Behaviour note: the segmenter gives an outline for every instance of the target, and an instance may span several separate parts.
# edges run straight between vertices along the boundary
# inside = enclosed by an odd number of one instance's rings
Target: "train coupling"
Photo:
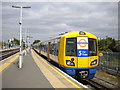
[[[88,77],[88,71],[79,71],[79,75],[78,73],[79,77],[79,78],[84,79]]]

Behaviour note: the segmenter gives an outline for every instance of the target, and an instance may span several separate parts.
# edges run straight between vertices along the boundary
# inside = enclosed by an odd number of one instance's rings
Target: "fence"
[[[108,73],[115,75],[120,76],[120,52],[103,52],[102,51],[103,55],[102,57],[99,57],[99,65],[98,69],[99,69]]]

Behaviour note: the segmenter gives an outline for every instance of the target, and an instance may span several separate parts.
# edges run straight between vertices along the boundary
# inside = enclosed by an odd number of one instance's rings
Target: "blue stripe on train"
[[[76,70],[89,70],[89,74],[88,78],[82,80],[92,79],[94,76],[96,72],[98,66],[87,68],[73,68],[65,67],[60,65],[60,67],[62,67],[64,71],[68,74],[72,76],[76,75]]]
[[[87,69],[88,70],[89,68],[89,74],[88,78],[82,80],[92,79],[94,76],[96,72],[98,66],[86,68],[75,68],[65,67],[57,63],[52,60],[50,61],[56,66],[60,68],[68,74],[72,76],[76,75],[76,70],[83,70]],[[44,57],[48,58],[45,56],[44,56]]]

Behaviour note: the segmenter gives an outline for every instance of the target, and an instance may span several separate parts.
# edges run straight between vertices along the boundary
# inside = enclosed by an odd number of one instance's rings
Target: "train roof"
[[[73,31],[66,33],[60,37],[67,37],[65,38],[70,37],[78,37],[82,36],[83,37],[87,37],[96,39],[97,37],[94,35],[90,33],[83,31]]]
[[[81,37],[79,36],[85,37],[92,38],[96,39],[97,37],[94,35],[90,33],[83,31],[70,31],[72,32],[67,32],[63,33],[60,35],[56,37],[54,37],[48,40],[44,41],[41,42],[46,42],[57,39],[57,38],[66,37],[64,38],[77,37]],[[81,35],[81,33],[83,34],[85,35]]]

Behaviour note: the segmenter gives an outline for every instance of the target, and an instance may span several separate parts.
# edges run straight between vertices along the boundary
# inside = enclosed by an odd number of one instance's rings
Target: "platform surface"
[[[53,88],[51,84],[49,82],[45,77],[38,67],[37,66],[34,61],[31,55],[32,54],[27,54],[27,55],[23,57],[23,68],[21,69],[20,70],[17,66],[17,62],[18,60],[11,64],[2,74],[2,88]]]
[[[31,50],[31,52],[25,56],[24,54],[23,59],[23,68],[18,68],[18,63],[17,65],[18,60],[18,56],[16,56],[16,61],[14,57],[13,60],[5,60],[7,61],[3,63],[6,64],[2,66],[4,66],[7,65],[7,68],[3,69],[2,74],[2,88],[73,88],[71,89],[78,88],[86,88],[85,86],[74,81],[73,79],[56,68],[44,59],[38,55],[35,51]],[[10,64],[9,67],[7,63],[11,63]]]

